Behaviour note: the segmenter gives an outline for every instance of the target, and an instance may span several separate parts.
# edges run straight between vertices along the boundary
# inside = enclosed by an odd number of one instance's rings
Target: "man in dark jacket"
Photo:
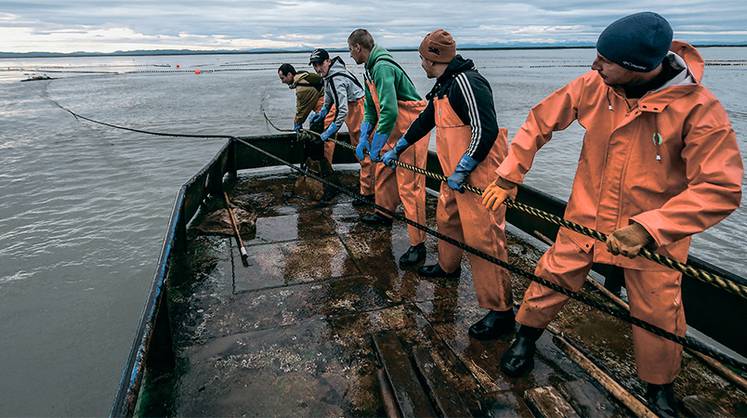
[[[481,188],[490,184],[499,165],[507,153],[507,131],[497,126],[492,92],[489,83],[475,68],[473,62],[456,54],[456,45],[449,32],[439,29],[427,35],[420,45],[421,64],[428,77],[437,81],[427,97],[427,106],[391,150],[383,156],[384,163],[393,168],[400,153],[425,136],[435,127],[438,157],[444,174],[448,176],[448,182],[441,185],[437,211],[438,232],[507,261],[505,238],[505,211],[491,212],[481,204],[479,196],[463,192],[466,182]],[[489,310],[487,315],[469,328],[469,335],[477,339],[491,339],[514,330],[514,321],[510,277],[507,271],[483,259],[469,255],[473,280],[480,306]],[[461,272],[460,264],[463,251],[440,240],[438,263],[421,267],[419,273],[426,277],[458,278]]]

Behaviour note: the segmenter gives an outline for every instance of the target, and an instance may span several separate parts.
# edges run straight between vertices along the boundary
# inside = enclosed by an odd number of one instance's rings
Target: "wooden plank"
[[[602,392],[589,382],[581,380],[559,383],[558,388],[574,409],[583,416],[590,416],[602,418],[608,418],[617,417],[625,414],[619,407],[611,402],[607,397],[606,393]]]
[[[556,346],[562,350],[567,356],[584,370],[610,393],[614,397],[629,409],[635,415],[642,418],[658,418],[645,404],[607,374],[570,343],[555,330],[550,330],[554,334],[553,341]],[[552,328],[548,326],[548,331]]]
[[[508,391],[488,393],[480,399],[480,415],[489,418],[534,418],[534,415],[521,397],[517,396],[514,392],[507,390]]]
[[[380,390],[387,418],[401,418],[391,386],[383,369],[379,368],[377,371],[377,378],[379,382]]]
[[[401,415],[406,418],[411,417],[436,417],[428,397],[420,383],[409,359],[397,336],[392,331],[386,331],[373,335],[374,345],[385,371],[394,393]]]
[[[744,392],[747,393],[747,380],[718,361],[699,352],[686,348],[685,351],[689,353],[701,361],[724,378],[739,388]],[[595,288],[615,303],[629,311],[629,305],[616,295],[608,290],[592,277],[588,276],[587,278],[587,282],[591,283]]]
[[[457,392],[453,390],[442,372],[436,364],[431,355],[429,350],[422,347],[418,347],[413,350],[413,355],[416,366],[424,378],[432,396],[440,412],[443,417],[463,417],[472,416],[471,412]]]
[[[697,395],[692,395],[683,398],[682,401],[685,411],[695,417],[723,417],[732,415],[728,411],[724,410],[720,405],[709,402]]]
[[[579,418],[579,416],[573,408],[556,389],[550,386],[538,387],[527,390],[524,394],[526,401],[537,417],[546,418]]]

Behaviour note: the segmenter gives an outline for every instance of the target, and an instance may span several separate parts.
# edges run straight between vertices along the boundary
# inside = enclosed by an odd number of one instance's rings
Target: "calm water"
[[[0,268],[0,415],[101,415],[107,413],[142,310],[175,194],[180,186],[219,149],[220,140],[165,139],[78,123],[51,102],[50,98],[88,117],[130,126],[171,132],[246,135],[272,133],[259,111],[264,108],[275,121],[290,127],[295,97],[277,79],[275,69],[283,61],[305,68],[307,54],[0,60]],[[470,51],[464,55],[474,59],[493,85],[499,123],[515,133],[533,104],[587,69],[594,50],[563,50],[559,51]],[[540,152],[527,183],[567,199],[583,133],[576,124],[557,136]],[[728,219],[695,239],[692,253],[747,277],[744,259],[747,240],[747,210],[740,209]],[[747,142],[747,66],[708,66],[704,80],[728,109],[743,151]],[[421,72],[416,52],[395,54],[408,70],[422,94],[433,84]],[[707,60],[738,60],[744,58],[745,48],[712,48],[701,51]],[[25,73],[46,72],[58,80],[20,83]],[[191,72],[195,68],[225,70],[197,76]],[[177,63],[188,73],[158,73],[143,72],[174,70]]]

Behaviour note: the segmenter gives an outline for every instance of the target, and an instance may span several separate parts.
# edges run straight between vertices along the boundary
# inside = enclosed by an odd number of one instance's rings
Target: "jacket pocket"
[[[588,254],[593,248],[594,243],[595,239],[582,234],[576,232],[566,228],[561,227],[558,233],[557,241],[566,240],[571,242],[582,252]]]

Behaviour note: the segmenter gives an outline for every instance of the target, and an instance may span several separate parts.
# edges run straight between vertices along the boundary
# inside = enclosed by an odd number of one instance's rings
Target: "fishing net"
[[[224,206],[211,209],[201,213],[192,225],[194,229],[205,235],[214,235],[233,236],[234,234],[229,213]],[[233,210],[237,223],[237,227],[242,237],[254,236],[256,229],[257,214],[243,209],[239,207],[234,207]]]

